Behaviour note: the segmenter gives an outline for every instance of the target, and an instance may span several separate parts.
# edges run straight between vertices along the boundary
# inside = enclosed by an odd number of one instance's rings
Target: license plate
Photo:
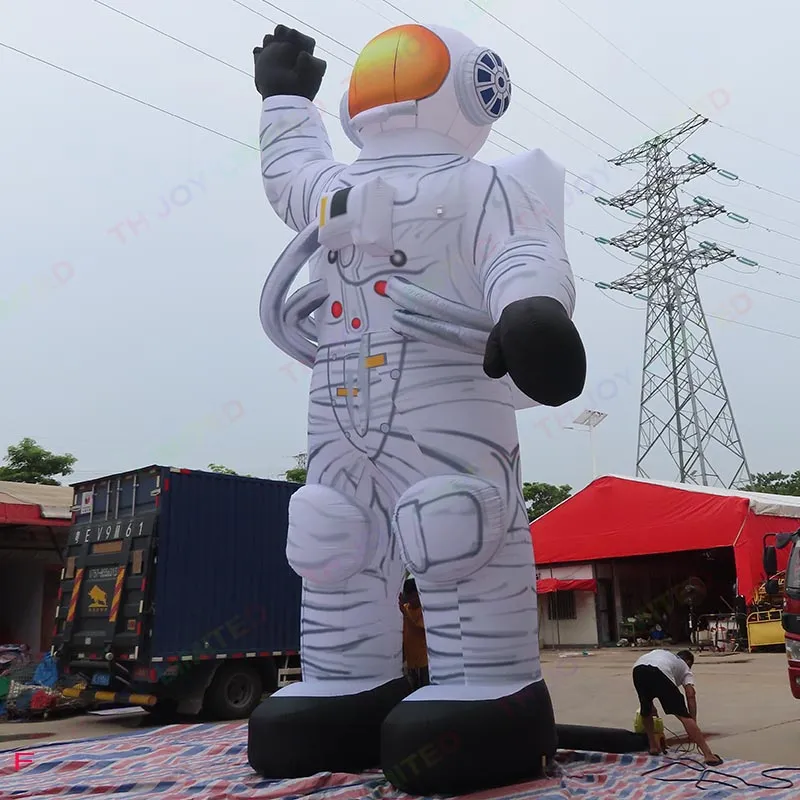
[[[108,686],[110,683],[110,673],[96,673],[92,678],[92,685],[99,686]]]

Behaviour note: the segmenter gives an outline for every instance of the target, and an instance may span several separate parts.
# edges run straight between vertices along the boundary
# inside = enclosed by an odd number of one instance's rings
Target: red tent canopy
[[[749,599],[764,577],[762,564],[763,536],[768,533],[789,532],[800,529],[800,497],[767,495],[689,485],[609,476],[600,478],[532,523],[531,530],[537,565],[581,562],[733,546],[740,593]],[[788,551],[779,551],[779,566],[784,567]]]
[[[538,580],[536,590],[538,594],[553,593],[563,591],[587,591],[597,593],[597,582],[593,579],[568,579],[544,578]]]

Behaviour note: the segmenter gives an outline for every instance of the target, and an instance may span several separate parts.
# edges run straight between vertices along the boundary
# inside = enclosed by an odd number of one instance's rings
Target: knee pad
[[[402,495],[395,509],[393,520],[394,532],[400,542],[401,552],[408,567],[414,576],[431,583],[447,583],[461,580],[473,574],[491,561],[503,543],[507,527],[507,508],[499,489],[486,481],[466,475],[449,475],[428,478],[414,485]]]
[[[361,504],[357,500],[329,487],[317,484],[304,485],[292,495],[289,506],[289,519],[286,554],[290,565],[299,576],[315,584],[334,585],[345,581],[365,569],[376,555],[381,522],[370,508]]]

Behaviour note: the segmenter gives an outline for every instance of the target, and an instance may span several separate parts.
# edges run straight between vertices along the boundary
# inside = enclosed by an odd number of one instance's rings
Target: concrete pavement
[[[736,758],[774,764],[800,766],[800,701],[793,698],[789,687],[784,653],[761,653],[729,656],[698,655],[694,668],[697,687],[699,724],[709,736],[712,748],[724,758]],[[625,648],[588,651],[592,655],[564,658],[553,652],[543,654],[543,671],[553,697],[557,719],[561,723],[631,728],[638,707],[630,676],[633,663],[642,651]],[[0,750],[22,749],[35,753],[37,745],[58,741],[111,736],[155,727],[148,715],[143,713],[118,719],[88,715],[37,722],[0,724]],[[667,727],[676,732],[682,732],[675,718],[666,718]],[[7,753],[0,753],[0,759],[11,757]]]

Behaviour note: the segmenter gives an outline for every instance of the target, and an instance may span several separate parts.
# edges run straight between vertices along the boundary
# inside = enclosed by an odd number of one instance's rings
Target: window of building
[[[557,591],[548,594],[548,619],[561,621],[577,619],[575,597],[575,591]]]

